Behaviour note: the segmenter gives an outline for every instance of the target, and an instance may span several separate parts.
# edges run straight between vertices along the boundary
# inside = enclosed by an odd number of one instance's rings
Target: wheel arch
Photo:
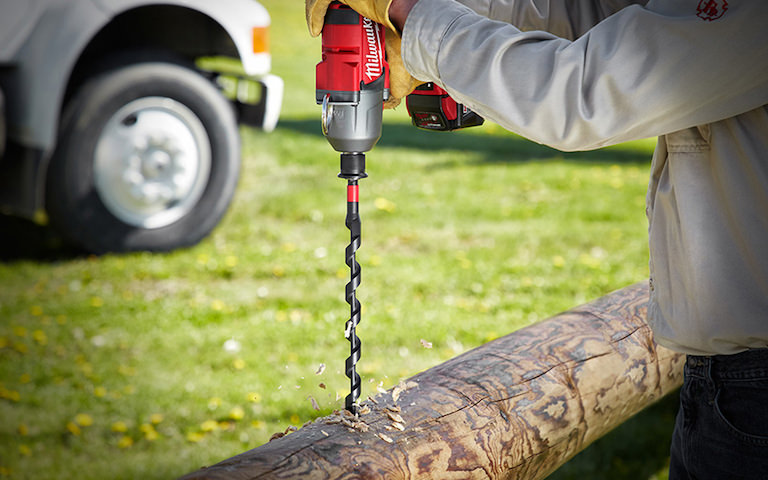
[[[50,162],[57,145],[57,138],[63,112],[70,99],[90,77],[106,69],[118,66],[116,59],[124,59],[132,52],[138,53],[137,58],[145,59],[152,54],[161,59],[193,66],[195,59],[205,56],[225,56],[241,58],[241,53],[229,32],[223,25],[209,15],[193,8],[177,5],[163,5],[151,4],[137,7],[123,11],[113,17],[91,37],[73,64],[65,87],[61,89],[60,101],[50,116],[52,136],[44,143],[36,188],[37,205],[28,211],[36,211],[45,206],[45,188]]]
[[[59,117],[68,100],[89,77],[100,70],[110,66],[111,60],[132,51],[139,51],[145,54],[156,52],[159,57],[177,57],[192,65],[196,58],[207,56],[227,56],[240,58],[240,53],[227,29],[207,14],[192,8],[175,5],[146,5],[124,11],[115,16],[92,37],[73,66],[59,109]]]

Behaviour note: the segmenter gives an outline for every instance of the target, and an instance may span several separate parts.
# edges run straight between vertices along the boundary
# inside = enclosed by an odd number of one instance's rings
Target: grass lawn
[[[8,245],[0,255],[0,478],[171,479],[264,443],[274,433],[340,409],[349,386],[342,370],[349,346],[342,334],[349,309],[343,298],[346,279],[345,181],[338,179],[338,157],[319,132],[319,108],[314,103],[314,65],[319,59],[319,42],[306,34],[301,2],[265,0],[273,18],[274,72],[286,79],[286,100],[278,129],[270,135],[243,128],[243,173],[233,207],[213,235],[196,247],[167,254],[84,256],[69,251],[41,229],[4,217],[0,229]],[[361,371],[365,396],[496,337],[648,277],[644,200],[653,141],[642,141],[589,153],[565,154],[525,141],[493,125],[448,135],[415,130],[402,107],[385,113],[384,136],[368,158],[368,178],[360,182],[363,243],[357,255],[364,273],[358,296],[363,305]],[[674,406],[670,398],[627,423],[554,474],[553,478],[665,479],[663,471]],[[423,349],[420,339],[433,343],[433,349]]]

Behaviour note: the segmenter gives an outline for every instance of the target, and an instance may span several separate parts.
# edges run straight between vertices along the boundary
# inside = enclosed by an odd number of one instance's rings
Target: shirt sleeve
[[[541,30],[552,33],[560,37],[573,40],[583,34],[603,19],[632,4],[645,4],[648,0],[484,0],[456,0],[480,15],[491,19],[513,24],[522,31]]]
[[[438,82],[455,99],[509,130],[533,140],[563,150],[587,150],[634,139],[647,138],[731,117],[768,103],[768,31],[762,19],[768,18],[768,2],[714,0],[714,8],[703,12],[699,0],[653,0],[645,6],[635,5],[623,8],[572,41],[542,30],[525,32],[510,23],[489,19],[452,0],[420,0],[409,14],[403,33],[402,53],[407,70],[419,80]]]

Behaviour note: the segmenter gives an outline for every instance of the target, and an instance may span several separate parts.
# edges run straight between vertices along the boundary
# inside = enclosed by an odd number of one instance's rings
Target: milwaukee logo
[[[367,47],[367,51],[365,55],[364,74],[367,79],[366,83],[369,83],[376,79],[382,74],[383,66],[380,33],[380,25],[367,18],[363,17],[363,25],[366,38]]]

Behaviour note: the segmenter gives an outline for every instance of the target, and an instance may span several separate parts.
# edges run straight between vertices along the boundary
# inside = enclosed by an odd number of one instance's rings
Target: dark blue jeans
[[[671,448],[669,480],[687,480],[768,479],[768,349],[756,349],[733,355],[703,356],[688,356],[684,371],[684,382],[680,395],[680,409],[677,415]]]

